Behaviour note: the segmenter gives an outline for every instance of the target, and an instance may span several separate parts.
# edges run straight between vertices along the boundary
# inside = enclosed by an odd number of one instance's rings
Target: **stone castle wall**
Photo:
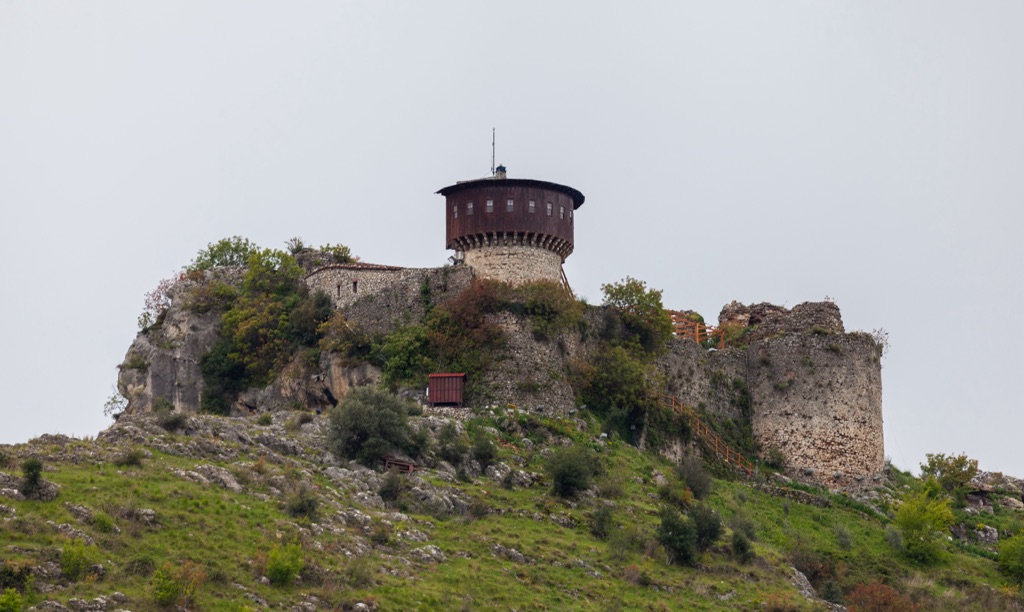
[[[498,280],[514,285],[519,285],[536,281],[549,281],[560,283],[562,259],[560,255],[541,247],[519,244],[482,246],[465,251],[465,264],[473,268],[477,275],[482,278]]]
[[[785,335],[752,343],[748,350],[749,383],[753,401],[752,424],[755,439],[765,454],[776,448],[784,455],[788,472],[797,477],[837,489],[858,489],[878,480],[884,467],[881,379],[879,352],[873,339],[865,333],[806,333]]]

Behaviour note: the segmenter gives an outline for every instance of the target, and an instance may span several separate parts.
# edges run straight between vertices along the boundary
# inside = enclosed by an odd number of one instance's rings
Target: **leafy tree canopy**
[[[623,324],[631,335],[627,341],[634,341],[647,353],[658,353],[663,349],[672,332],[671,317],[662,305],[662,291],[653,289],[647,289],[645,282],[627,276],[622,282],[602,285],[604,296],[603,304],[612,308],[619,312]]]
[[[201,250],[190,265],[185,269],[190,270],[207,270],[220,266],[243,266],[247,264],[250,256],[259,251],[259,247],[245,238],[237,236],[222,239],[215,243],[208,244],[206,248]]]

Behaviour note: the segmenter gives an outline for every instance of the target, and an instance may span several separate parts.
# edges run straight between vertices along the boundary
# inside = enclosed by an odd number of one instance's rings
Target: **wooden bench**
[[[418,465],[413,461],[404,460],[389,456],[385,456],[382,460],[386,471],[393,469],[403,473],[411,473],[419,469]]]

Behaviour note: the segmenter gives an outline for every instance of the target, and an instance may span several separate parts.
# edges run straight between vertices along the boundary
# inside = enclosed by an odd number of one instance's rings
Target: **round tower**
[[[574,249],[573,234],[575,212],[584,202],[584,194],[570,187],[540,180],[507,178],[505,166],[498,166],[492,177],[461,182],[442,188],[437,193],[446,197],[446,248],[451,249],[481,277],[519,284],[541,280],[562,282],[562,263]]]

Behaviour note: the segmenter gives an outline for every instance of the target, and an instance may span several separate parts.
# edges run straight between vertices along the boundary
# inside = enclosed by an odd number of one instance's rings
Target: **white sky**
[[[443,200],[434,190],[489,173],[491,127],[497,127],[498,157],[512,176],[564,182],[587,195],[576,222],[576,250],[565,266],[574,290],[597,303],[601,284],[632,275],[663,291],[667,307],[696,309],[712,321],[727,301],[796,303],[833,296],[849,330],[887,328],[893,346],[883,368],[886,453],[902,468],[916,468],[927,452],[968,453],[986,469],[1024,476],[1020,382],[1024,333],[1014,317],[1022,296],[1020,209],[1024,194],[1024,5],[1019,2],[514,2],[0,2],[0,254],[5,265],[0,304],[0,443],[18,442],[45,432],[92,436],[109,423],[101,414],[148,291],[215,239],[238,234],[273,248],[298,235],[308,244],[345,243],[366,261],[420,267],[445,263]]]

